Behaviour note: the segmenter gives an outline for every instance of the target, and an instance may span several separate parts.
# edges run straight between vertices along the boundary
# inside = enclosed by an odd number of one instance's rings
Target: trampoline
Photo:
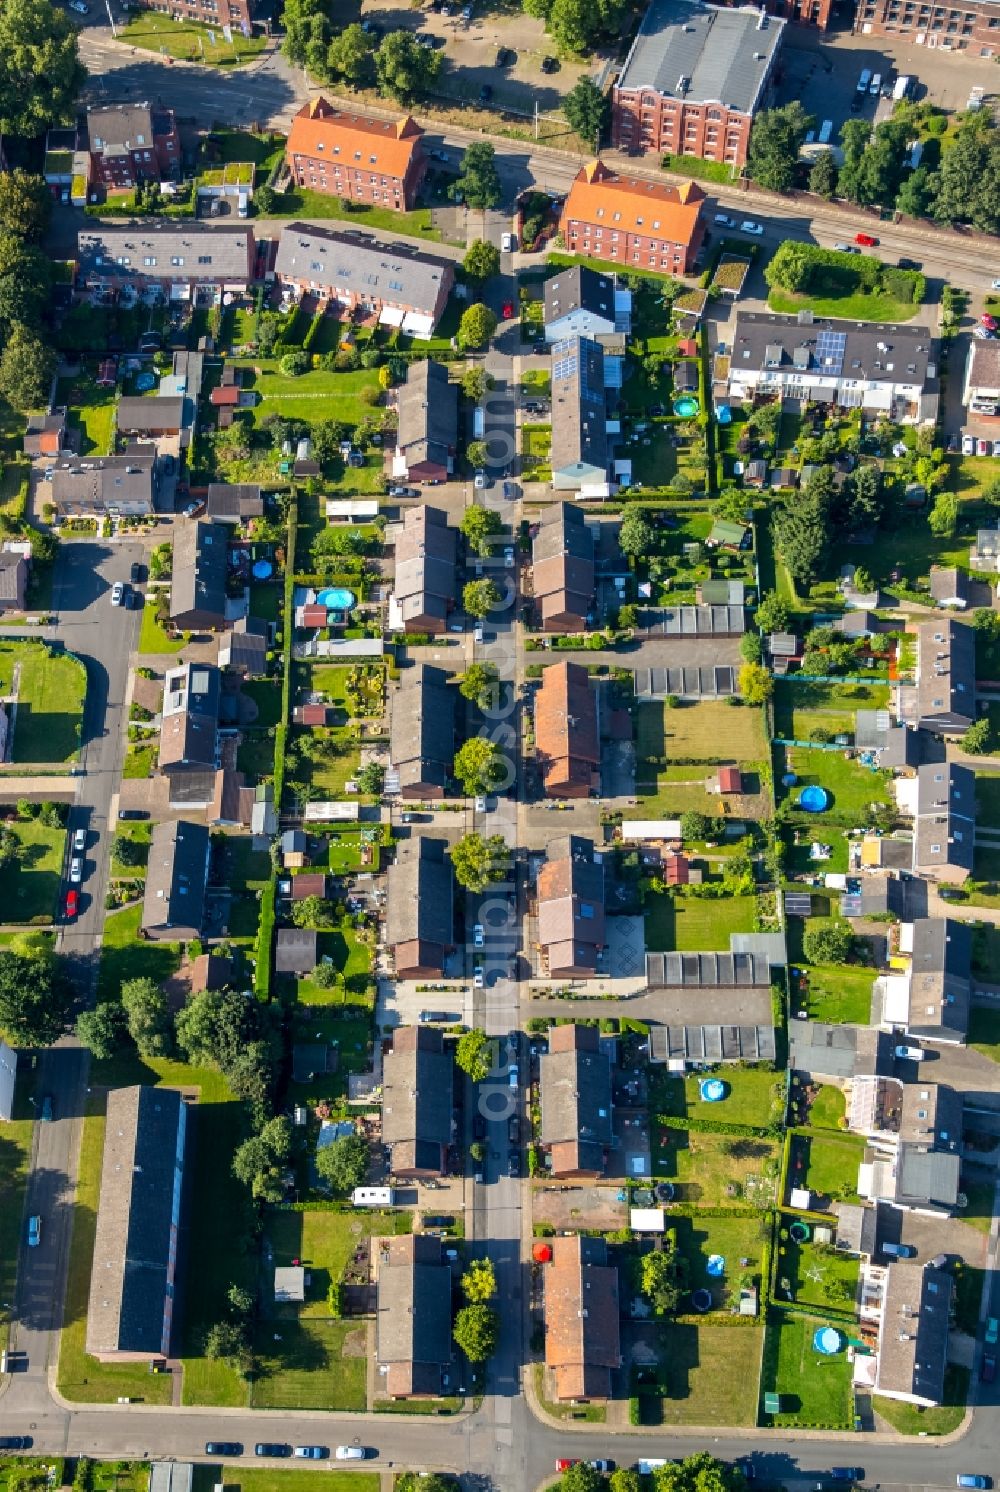
[[[788,788],[793,787],[797,784],[798,780],[797,775],[793,772],[788,772],[781,777],[782,785]]]
[[[355,605],[355,595],[351,590],[344,588],[327,588],[319,592],[317,599],[318,603],[328,609],[347,612]]]
[[[813,1337],[813,1349],[821,1355],[834,1356],[842,1350],[844,1342],[841,1332],[830,1326],[818,1328]]]
[[[252,567],[252,574],[254,578],[260,580],[269,578],[272,573],[273,567],[270,561],[262,559],[255,562]]]
[[[721,425],[727,425],[731,423],[732,417],[731,408],[727,405],[720,405],[716,411],[716,416],[717,422]]]
[[[790,1225],[789,1232],[791,1238],[798,1243],[803,1243],[809,1240],[811,1231],[809,1225],[802,1221],[795,1221]]]
[[[673,400],[673,411],[680,418],[689,419],[695,417],[699,411],[699,400],[692,394],[682,394]]]
[[[156,375],[150,372],[143,372],[138,374],[135,381],[137,390],[141,392],[146,392],[152,389],[156,382]]]
[[[804,788],[799,797],[799,806],[806,811],[812,813],[818,813],[823,811],[827,808],[829,801],[829,793],[821,787],[816,785],[811,785]]]
[[[727,1085],[719,1078],[709,1078],[701,1081],[699,1085],[700,1097],[702,1101],[712,1103],[721,1101],[727,1096]]]
[[[692,1304],[694,1309],[700,1313],[704,1313],[711,1309],[712,1303],[712,1297],[710,1292],[706,1289],[700,1289],[694,1291],[692,1295]]]
[[[720,1278],[724,1275],[725,1269],[725,1257],[719,1254],[713,1254],[709,1256],[706,1266],[706,1271],[711,1278]]]

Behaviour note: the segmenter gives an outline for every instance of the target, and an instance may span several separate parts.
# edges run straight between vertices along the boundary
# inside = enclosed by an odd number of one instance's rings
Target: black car
[[[473,1136],[475,1140],[480,1141],[485,1139],[486,1135],[486,1121],[485,1116],[480,1113],[476,1113],[473,1118]]]
[[[243,1455],[243,1448],[242,1443],[221,1441],[210,1441],[205,1444],[205,1456],[236,1457]]]
[[[554,56],[544,56],[541,65],[542,73],[549,74],[556,72],[559,67],[559,62]]]
[[[916,271],[918,272],[922,270],[922,264],[908,257],[901,257],[898,261],[898,267],[905,270]]]
[[[141,583],[144,578],[144,566],[138,562],[134,562],[131,566],[130,577],[131,583],[134,585]]]
[[[453,1225],[455,1219],[450,1215],[446,1215],[426,1214],[423,1219],[423,1226],[426,1228],[447,1228]]]
[[[0,1436],[0,1449],[7,1450],[22,1450],[29,1449],[33,1443],[32,1437],[28,1436],[18,1436]]]
[[[521,1168],[520,1153],[516,1150],[511,1150],[508,1159],[508,1175],[513,1178],[519,1177]]]
[[[495,65],[499,68],[504,68],[513,65],[517,59],[517,53],[511,49],[506,47],[500,47],[497,52]]]
[[[508,1122],[508,1138],[511,1145],[518,1145],[520,1138],[520,1129],[519,1118],[516,1114],[511,1116]]]
[[[291,1456],[291,1446],[284,1443],[269,1443],[265,1442],[255,1444],[255,1456],[281,1458]]]
[[[138,809],[119,809],[118,816],[119,820],[126,821],[136,821],[147,820],[150,816],[149,811]]]

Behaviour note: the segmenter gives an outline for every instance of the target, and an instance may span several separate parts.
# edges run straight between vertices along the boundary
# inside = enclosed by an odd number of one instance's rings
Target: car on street
[[[714,223],[719,226],[734,229],[736,225],[735,219],[722,212],[718,212],[714,218]]]
[[[563,1472],[567,1471],[578,1463],[577,1459],[573,1458],[558,1458],[556,1462],[556,1472]]]
[[[593,1469],[599,1472],[605,1473],[609,1473],[615,1469],[615,1462],[608,1459],[600,1458],[590,1460],[588,1464]]]
[[[75,852],[82,852],[85,850],[87,841],[86,830],[82,828],[77,828],[73,835],[73,848]]]
[[[517,60],[517,53],[513,49],[505,47],[499,47],[497,51],[495,65],[499,68],[511,67]]]
[[[67,919],[75,919],[78,914],[79,906],[79,894],[76,889],[72,888],[67,891],[65,903],[65,914]]]
[[[507,232],[502,235],[501,246],[503,252],[515,252],[518,246],[517,235],[511,232]]]
[[[511,1062],[508,1071],[508,1085],[509,1089],[514,1090],[518,1089],[519,1075],[519,1070],[516,1062]]]
[[[962,448],[963,454],[970,455],[975,454],[975,439],[971,436],[967,435],[962,437]]]
[[[855,243],[865,247],[874,247],[878,246],[879,240],[875,237],[867,233],[860,232],[855,235]]]
[[[994,290],[1000,290],[1000,278],[994,278],[991,282],[991,288]]]
[[[502,316],[504,320],[510,320],[514,315],[514,306],[512,302],[508,301],[503,304],[502,311]]]
[[[396,485],[389,488],[389,495],[395,497],[419,497],[420,494],[418,489],[408,486]]]
[[[854,244],[845,242],[835,242],[834,246],[834,250],[838,252],[856,255],[861,253],[860,248]]]
[[[486,488],[488,484],[488,480],[485,471],[481,470],[476,470],[474,474],[474,485],[477,490],[482,490]]]
[[[0,1450],[22,1450],[31,1448],[33,1441],[32,1437],[28,1436],[10,1435],[12,1436],[0,1436]]]
[[[474,970],[473,980],[474,988],[480,989],[484,988],[485,980],[483,966],[477,965]]]
[[[830,1477],[835,1480],[856,1482],[864,1480],[864,1472],[862,1468],[854,1467],[841,1467],[839,1466],[830,1468]]]
[[[763,225],[752,220],[747,219],[740,222],[740,231],[747,233],[754,236],[763,236],[764,230]]]
[[[961,1488],[974,1489],[974,1492],[988,1492],[993,1485],[991,1476],[986,1475],[965,1473],[957,1475],[956,1485]]]
[[[82,882],[83,872],[83,862],[81,858],[75,857],[70,862],[69,878],[72,884],[78,884]]]
[[[922,263],[905,256],[898,259],[898,267],[905,270],[909,270],[919,272],[922,268]]]
[[[46,1094],[42,1096],[39,1112],[39,1117],[42,1122],[52,1122],[53,1118],[53,1100],[51,1094]]]
[[[419,1023],[424,1024],[442,1023],[458,1020],[457,1016],[447,1011],[431,1010],[424,1010],[419,1013]]]
[[[130,574],[131,584],[136,585],[141,583],[145,576],[144,566],[138,562],[134,562],[131,566]]]
[[[90,11],[90,6],[83,0],[69,0],[69,8],[76,13],[80,15],[87,15]]]
[[[473,941],[475,949],[483,949],[485,942],[485,932],[484,925],[480,923],[475,923],[473,930]]]
[[[205,1456],[236,1457],[243,1455],[243,1445],[237,1442],[217,1441],[210,1441],[205,1444]]]
[[[474,624],[473,631],[473,640],[475,644],[483,645],[484,639],[484,629],[482,621],[479,621]]]
[[[508,1175],[512,1178],[518,1178],[520,1175],[520,1153],[516,1150],[510,1150],[508,1158]]]
[[[986,1345],[993,1345],[997,1344],[1000,1333],[1000,1321],[994,1317],[988,1317],[984,1338]]]
[[[994,1382],[996,1374],[996,1354],[986,1353],[982,1359],[980,1370],[980,1377],[982,1382],[986,1383],[990,1383]]]
[[[335,1448],[335,1459],[340,1461],[359,1460],[364,1460],[369,1454],[368,1448],[357,1445],[340,1445]]]
[[[294,1456],[298,1458],[318,1460],[328,1458],[330,1449],[326,1446],[316,1445],[303,1445],[294,1447]]]
[[[741,1472],[746,1481],[752,1481],[756,1479],[756,1467],[752,1460],[748,1458],[739,1458],[734,1463],[735,1468]]]
[[[114,607],[120,607],[124,605],[124,583],[119,581],[113,585],[111,596],[111,605]]]
[[[882,1251],[891,1257],[906,1259],[917,1257],[917,1248],[913,1245],[896,1242],[883,1242]]]
[[[291,1446],[285,1443],[262,1442],[255,1445],[254,1455],[260,1457],[284,1458],[291,1455]]]
[[[506,568],[514,568],[515,564],[515,551],[513,546],[506,546],[503,551],[504,563]]]
[[[988,313],[983,313],[979,319],[980,324],[990,330],[997,330],[998,326],[998,320]]]
[[[38,1247],[40,1244],[41,1230],[41,1218],[37,1215],[33,1215],[28,1218],[27,1229],[27,1243],[29,1247]]]
[[[895,1047],[895,1055],[898,1059],[919,1062],[923,1061],[926,1054],[922,1048],[910,1045],[899,1045]]]

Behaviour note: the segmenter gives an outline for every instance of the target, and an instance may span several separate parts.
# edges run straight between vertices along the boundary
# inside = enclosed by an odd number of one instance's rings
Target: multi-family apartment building
[[[423,130],[409,115],[392,121],[340,110],[321,97],[309,101],[295,116],[286,146],[286,162],[296,183],[301,187],[345,199],[403,211],[412,208],[427,168],[427,159],[421,145]]]

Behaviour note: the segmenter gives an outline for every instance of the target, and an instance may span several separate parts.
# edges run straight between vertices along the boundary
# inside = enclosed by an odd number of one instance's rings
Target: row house
[[[112,192],[130,190],[141,182],[174,180],[179,174],[181,163],[181,145],[173,110],[143,102],[94,108],[87,111],[87,147],[90,158],[90,181]]]
[[[126,226],[102,225],[81,230],[77,239],[78,281],[86,289],[114,290],[127,285],[138,292],[153,287],[160,289],[172,302],[220,303],[224,294],[243,294],[253,279],[255,263],[255,240],[250,228],[217,228],[206,226],[138,223]]]
[[[286,162],[295,181],[300,187],[344,199],[404,211],[412,209],[428,165],[422,146],[423,131],[410,115],[393,121],[346,112],[319,97],[306,103],[294,119],[286,147]]]

